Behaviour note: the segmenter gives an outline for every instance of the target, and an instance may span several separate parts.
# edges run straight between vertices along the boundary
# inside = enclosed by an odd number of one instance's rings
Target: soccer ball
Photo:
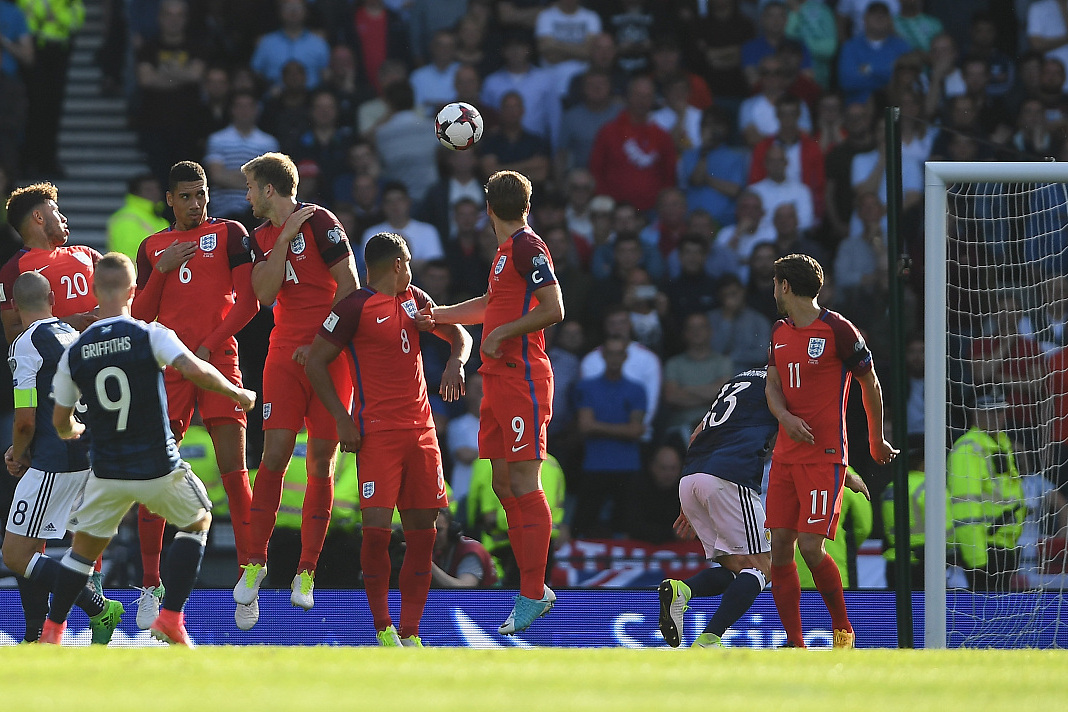
[[[477,109],[469,104],[461,102],[456,102],[445,105],[438,113],[435,120],[436,136],[441,144],[452,150],[464,150],[470,148],[481,138],[484,126],[483,120]]]

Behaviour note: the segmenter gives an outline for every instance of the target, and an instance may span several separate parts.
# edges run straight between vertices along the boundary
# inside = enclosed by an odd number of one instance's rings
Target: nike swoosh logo
[[[516,447],[517,446],[513,446],[511,449],[513,453],[517,452],[521,450],[529,445],[529,443]]]
[[[44,265],[44,266],[37,268],[34,270],[36,273],[40,273],[52,265]]]
[[[273,247],[271,250],[268,250],[263,253],[264,255],[264,257],[266,257],[273,251]]]
[[[818,518],[814,519],[812,518],[808,518],[807,523],[810,524],[818,523],[819,522],[824,521],[825,518]]]
[[[164,252],[166,251],[166,247],[165,249],[156,251],[154,252],[154,256],[158,256]]]
[[[382,323],[390,318],[390,316],[386,316],[384,317],[379,317],[376,319],[377,323]]]
[[[774,348],[777,349],[781,348],[787,345],[785,344],[776,344],[775,343]]]

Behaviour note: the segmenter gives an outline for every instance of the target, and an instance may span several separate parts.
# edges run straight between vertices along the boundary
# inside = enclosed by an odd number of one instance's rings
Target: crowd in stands
[[[408,240],[416,282],[441,304],[483,293],[497,244],[484,214],[483,180],[494,170],[515,169],[530,177],[535,186],[530,221],[551,251],[564,296],[567,319],[548,334],[556,381],[550,448],[566,475],[572,535],[669,540],[678,504],[669,495],[690,430],[727,377],[766,362],[770,324],[779,317],[772,294],[772,263],[780,256],[801,251],[818,259],[829,277],[819,303],[841,312],[865,332],[877,363],[889,359],[885,106],[901,107],[903,210],[900,236],[915,262],[906,289],[909,333],[922,333],[923,163],[927,160],[1035,160],[1064,156],[1068,137],[1068,10],[1057,0],[959,2],[948,0],[281,0],[110,2],[108,40],[98,56],[110,92],[125,93],[152,175],[163,182],[175,160],[199,159],[209,172],[212,214],[253,224],[239,166],[267,150],[291,154],[300,172],[299,198],[327,206],[342,220],[358,256],[367,237],[386,229]],[[468,494],[473,441],[464,404],[436,404],[455,496]],[[437,109],[451,100],[471,102],[485,118],[485,136],[472,150],[451,153],[436,142],[432,123]],[[854,463],[879,495],[889,475],[856,446]],[[430,391],[447,355],[431,338],[423,346]],[[1056,354],[1067,343],[1062,299],[1050,317]],[[912,383],[909,433],[922,431],[922,394]],[[854,441],[866,442],[861,414]]]

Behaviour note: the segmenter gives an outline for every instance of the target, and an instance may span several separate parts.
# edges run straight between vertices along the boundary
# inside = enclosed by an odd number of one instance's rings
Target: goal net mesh
[[[947,250],[946,271],[948,404],[946,470],[947,504],[946,548],[947,556],[946,642],[949,647],[1047,647],[1063,645],[1068,622],[1061,617],[1066,580],[1065,528],[1068,514],[1064,493],[1068,493],[1068,336],[1068,185],[1061,183],[976,183],[947,184]]]

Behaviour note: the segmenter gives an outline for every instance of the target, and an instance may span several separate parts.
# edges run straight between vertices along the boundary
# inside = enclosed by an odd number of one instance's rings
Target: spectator
[[[217,66],[209,66],[205,72],[201,88],[202,122],[204,127],[198,132],[205,137],[228,126],[231,122],[230,109],[231,87],[229,74],[225,68]]]
[[[481,75],[472,65],[461,64],[456,73],[454,81],[455,91],[455,100],[477,106],[483,119],[484,127],[484,132],[493,130],[499,123],[499,114],[497,110],[482,103],[481,98]]]
[[[901,110],[899,126],[901,141],[902,162],[910,162],[921,169],[930,156],[934,142],[938,135],[938,129],[924,121],[922,115],[922,95],[912,90],[903,92],[899,98],[899,103]],[[1038,103],[1038,109],[1041,114],[1041,105]],[[913,174],[917,172],[910,169]]]
[[[711,327],[711,349],[732,359],[732,374],[766,364],[771,324],[767,318],[746,304],[746,291],[740,280],[729,274],[720,280],[718,295],[719,307],[711,311],[708,316]],[[761,287],[767,291],[766,284]]]
[[[670,331],[674,333],[682,330],[673,327],[682,323],[692,312],[705,314],[716,306],[717,280],[710,275],[706,267],[708,259],[708,239],[694,232],[687,232],[681,239],[677,250],[678,274],[667,282],[664,291],[668,299],[673,325]]]
[[[915,335],[907,340],[905,350],[905,360],[907,383],[906,415],[907,421],[907,432],[910,439],[917,436],[922,437],[925,432],[925,402],[924,395],[925,352],[923,336]]]
[[[750,185],[748,189],[761,197],[766,217],[774,212],[779,205],[791,203],[796,207],[800,228],[807,231],[816,225],[812,190],[799,180],[793,179],[787,174],[787,164],[786,151],[782,145],[776,143],[769,146],[765,151],[764,162],[766,177]]]
[[[896,58],[910,50],[908,43],[893,34],[893,23],[887,3],[878,0],[869,4],[864,13],[863,32],[844,42],[838,61],[838,73],[840,87],[851,101],[864,100],[873,92],[885,88],[889,81]]]
[[[675,444],[663,444],[656,448],[634,483],[630,498],[632,516],[627,530],[630,537],[637,540],[657,544],[662,544],[674,541],[673,525],[680,512],[679,485],[682,469],[682,455]]]
[[[645,415],[643,420],[646,434],[651,433],[651,425],[658,409],[662,377],[661,362],[656,354],[632,339],[632,325],[627,310],[619,304],[608,309],[603,321],[603,328],[605,339],[613,337],[623,339],[627,344],[626,348],[627,354],[623,366],[623,376],[640,384],[645,391]],[[592,379],[605,373],[605,359],[600,346],[591,351],[582,359],[580,373],[582,379]]]
[[[873,150],[876,146],[872,130],[872,102],[847,104],[845,116],[846,139],[829,152],[825,161],[826,183],[824,243],[831,252],[835,251],[839,242],[848,236],[850,221],[853,211],[852,166],[855,155]]]
[[[565,178],[565,193],[566,197],[565,216],[568,230],[577,235],[584,241],[587,250],[592,250],[593,238],[592,209],[592,201],[594,197],[595,183],[592,175],[585,167],[576,167],[567,171]]]
[[[1020,320],[1021,335],[1034,340],[1047,358],[1068,345],[1068,277],[1061,275],[1053,275],[1046,282],[1040,285],[1041,290],[1040,299],[1042,303],[1039,309]]]
[[[877,195],[871,192],[860,192],[856,199],[860,227],[839,245],[834,264],[834,285],[843,305],[843,313],[862,328],[869,327],[883,309],[888,288],[887,262],[886,208]]]
[[[969,430],[956,440],[948,457],[946,468],[950,520],[947,544],[955,555],[955,562],[963,567],[972,590],[1005,592],[1012,589],[1011,579],[1020,565],[1018,543],[1026,513],[1023,487],[1009,435],[1005,431],[1007,420],[1007,404],[999,392],[988,390],[979,394],[968,409]]]
[[[560,104],[553,72],[531,65],[531,43],[525,36],[515,35],[507,39],[503,51],[505,66],[486,77],[482,87],[480,106],[485,105],[495,110],[500,110],[505,95],[510,92],[518,92],[522,98],[524,107],[523,128],[541,138],[554,144],[558,141],[560,114]]]
[[[451,519],[448,509],[444,508],[439,511],[436,523],[436,536],[434,542],[434,554],[431,573],[433,586],[443,588],[490,588],[497,584],[496,565],[491,555],[481,543],[462,534],[459,523]]]
[[[123,206],[109,217],[107,223],[107,250],[124,253],[132,260],[136,260],[139,246],[146,237],[167,228],[170,223],[160,215],[163,197],[161,186],[153,174],[143,173],[133,177],[127,182],[127,190]]]
[[[357,107],[356,116],[357,131],[361,138],[371,139],[377,127],[391,117],[390,108],[384,96],[380,95],[367,100]],[[407,69],[402,61],[386,59],[379,67],[376,87],[387,87],[397,82],[407,83],[408,79]]]
[[[742,103],[739,113],[738,126],[748,146],[754,147],[768,137],[773,137],[779,133],[780,127],[776,107],[778,100],[786,94],[789,78],[784,62],[779,55],[769,55],[760,61],[760,91]],[[812,120],[807,105],[802,103],[799,107],[801,112],[798,122],[799,128],[807,132],[812,130]]]
[[[686,220],[688,206],[685,191],[672,187],[663,189],[657,197],[656,219],[644,228],[639,235],[646,248],[655,248],[665,258],[675,250],[687,229]]]
[[[402,68],[406,80],[411,59],[408,28],[402,18],[381,0],[362,0],[351,16],[351,23],[344,30],[347,44],[355,49],[367,74],[377,92],[382,93],[388,84],[380,74],[382,66],[388,62],[397,62]]]
[[[430,45],[430,62],[413,71],[409,79],[414,95],[416,108],[428,117],[433,118],[443,105],[454,100],[456,95],[455,82],[456,72],[460,65],[456,58],[456,38],[450,31],[442,29],[435,32]]]
[[[600,33],[593,36],[591,40],[589,61],[585,72],[577,75],[571,79],[567,93],[562,100],[562,106],[565,111],[573,107],[582,101],[584,97],[584,77],[591,73],[602,74],[609,78],[608,95],[616,99],[624,95],[630,75],[622,69],[617,59],[616,44],[611,35],[604,33]]]
[[[925,509],[925,464],[922,432],[914,436],[910,431],[908,457],[908,477],[909,523],[910,577],[912,590],[924,590]],[[887,588],[892,589],[896,588],[896,568],[894,484],[889,482],[882,496],[882,512],[885,535],[883,556],[886,562],[886,576]]]
[[[934,118],[942,108],[944,99],[964,93],[965,89],[963,78],[958,66],[959,54],[955,40],[949,35],[944,33],[932,39],[930,49],[927,56],[929,68],[925,106],[925,113],[928,118]]]
[[[622,300],[623,306],[629,310],[633,338],[639,343],[657,354],[662,353],[663,327],[663,319],[667,317],[668,303],[666,296],[659,291],[644,269],[636,268],[628,274]]]
[[[436,138],[432,122],[415,110],[413,93],[410,85],[403,81],[390,83],[385,89],[384,96],[389,108],[387,118],[379,124],[373,133],[375,148],[381,158],[384,178],[391,181],[399,181],[405,184],[413,201],[419,202],[423,200],[428,189],[439,179],[436,160],[440,145]]]
[[[607,21],[609,36],[614,38],[619,56],[619,66],[626,73],[632,75],[646,71],[649,67],[649,55],[653,45],[652,40],[658,17],[647,7],[649,3],[642,0],[622,0],[618,9],[608,16]]]
[[[664,105],[650,114],[652,121],[669,133],[675,143],[676,149],[680,154],[700,144],[700,133],[701,111],[689,103],[690,83],[685,75],[677,75],[664,82],[663,89]]]
[[[989,94],[990,68],[986,59],[976,56],[969,56],[962,61],[962,74],[965,85],[965,94],[972,98],[978,115],[978,123],[982,136],[996,143],[1003,143],[1011,136],[1013,121],[1002,98]]]
[[[188,30],[188,6],[181,0],[163,0],[159,6],[159,37],[143,44],[137,53],[137,86],[140,93],[140,103],[137,122],[140,147],[144,151],[150,169],[162,185],[167,183],[170,168],[174,163],[191,158],[199,153],[200,101],[200,85],[205,69],[206,50]],[[53,93],[60,82],[48,87]]]
[[[943,32],[943,24],[938,18],[923,12],[923,0],[900,0],[900,12],[893,17],[893,22],[895,33],[907,42],[912,49],[925,52],[929,50],[931,41],[934,37]]]
[[[527,176],[535,185],[542,184],[549,178],[551,165],[549,145],[545,140],[524,128],[525,105],[521,92],[509,91],[502,97],[500,105],[500,126],[489,135],[483,137],[477,148],[480,155],[481,174],[489,176],[500,170],[511,170]]]
[[[773,213],[772,224],[776,234],[774,245],[780,256],[785,256],[791,254],[804,254],[812,257],[822,264],[830,264],[829,256],[821,245],[808,237],[806,233],[800,230],[796,207],[790,203],[784,203],[777,207]]]
[[[534,31],[538,52],[542,59],[543,66],[553,72],[560,98],[565,94],[572,78],[586,69],[591,50],[592,37],[602,32],[602,23],[598,14],[582,6],[580,0],[557,0],[537,14]]]
[[[375,91],[357,64],[356,56],[351,47],[340,43],[331,49],[329,64],[322,83],[322,88],[331,92],[337,100],[340,125],[355,132],[356,126],[357,108],[366,101],[375,97]]]
[[[1038,0],[1030,5],[1027,15],[1027,25],[1026,29],[1028,44],[1032,50],[1042,53],[1048,58],[1059,60],[1062,66],[1068,65],[1068,9],[1059,0]],[[1062,79],[1062,89],[1068,90],[1068,84]]]
[[[643,245],[638,235],[632,232],[618,232],[610,244],[605,246],[612,256],[610,273],[594,280],[593,293],[597,295],[594,305],[596,315],[604,314],[600,310],[612,305],[621,303],[632,272],[642,268],[644,258]]]
[[[21,75],[22,71],[29,72],[34,58],[34,44],[25,16],[14,3],[0,3],[0,95],[5,99],[0,105],[0,169],[13,176],[20,165],[20,156],[27,120],[27,99],[26,88]]]
[[[737,0],[709,0],[707,14],[699,15],[683,27],[688,37],[687,45],[693,50],[692,65],[700,68],[709,87],[716,87],[717,101],[724,97],[736,100],[749,94],[749,87],[741,67],[741,46],[755,36],[753,25],[739,10]]]
[[[601,374],[584,378],[576,386],[576,402],[578,410],[578,429],[586,441],[582,475],[576,488],[575,512],[572,524],[575,535],[590,538],[605,538],[626,530],[626,494],[641,468],[640,444],[645,428],[643,421],[647,412],[646,393],[641,384],[627,377],[622,370],[628,357],[628,340],[619,336],[609,336],[598,351],[605,365]],[[601,516],[606,505],[612,506],[607,527]]]
[[[597,133],[604,125],[618,116],[623,104],[612,92],[610,76],[605,72],[591,69],[575,79],[582,84],[581,102],[570,107],[563,114],[561,121],[560,139],[556,156],[556,163],[558,175],[575,168],[585,169],[588,164]]]
[[[256,127],[258,107],[254,96],[246,92],[236,92],[231,99],[231,125],[209,137],[204,161],[209,180],[213,188],[211,196],[211,212],[213,216],[240,220],[251,226],[253,219],[249,205],[245,198],[247,189],[245,176],[241,171],[241,166],[256,157],[265,153],[279,150],[278,140]]]
[[[17,3],[21,9],[35,45],[32,55],[26,55],[24,42],[11,43],[19,61],[23,63],[27,109],[22,159],[27,174],[48,177],[61,177],[65,174],[58,162],[58,138],[69,65],[74,36],[85,22],[85,8],[82,0],[51,0],[47,2],[32,2],[21,0]],[[0,46],[2,53],[8,53],[8,44],[5,40]],[[15,31],[19,32],[20,24],[15,19]],[[6,27],[0,34],[7,37]]]
[[[466,377],[464,401],[465,412],[449,421],[446,438],[448,444],[445,449],[452,464],[449,480],[452,490],[451,501],[458,504],[458,511],[465,512],[467,496],[470,488],[472,463],[478,459],[479,410],[482,398],[482,378],[476,371]]]
[[[788,38],[801,42],[812,58],[813,77],[825,89],[830,87],[832,63],[838,48],[838,35],[836,18],[832,10],[828,8],[824,0],[802,0],[788,4],[791,8],[786,23],[785,34]]]
[[[568,314],[568,319],[558,325],[552,333],[551,344],[547,352],[553,367],[554,377],[554,390],[552,404],[553,417],[548,427],[548,450],[555,453],[565,471],[571,473],[574,483],[579,476],[583,454],[583,439],[576,425],[575,388],[580,376],[581,355],[585,349],[585,332],[581,324]]]
[[[450,242],[455,240],[457,231],[454,209],[461,200],[468,199],[472,202],[475,209],[482,212],[485,206],[485,192],[482,181],[477,173],[478,157],[474,150],[456,151],[440,148],[438,152],[444,168],[441,178],[429,188],[417,217],[434,225],[438,232]]]
[[[309,90],[318,87],[330,62],[330,47],[324,39],[306,28],[307,8],[305,0],[279,0],[278,9],[281,28],[261,37],[257,44],[250,63],[253,70],[269,84],[278,84],[282,78],[282,68],[287,61],[296,60],[304,66],[306,73],[306,85]]]
[[[1004,97],[1013,87],[1016,76],[1016,64],[1013,58],[1004,53],[999,47],[998,27],[991,15],[985,12],[975,12],[972,17],[970,28],[970,44],[968,51],[970,55],[985,58],[990,68],[990,82],[988,90],[991,95]]]
[[[786,177],[792,181],[799,181],[808,186],[812,195],[814,212],[817,217],[822,216],[825,192],[824,156],[819,144],[800,128],[799,122],[802,115],[802,102],[790,94],[784,94],[776,102],[775,111],[780,130],[775,136],[766,138],[754,147],[748,181],[752,184],[764,179],[767,175],[764,158],[772,144],[779,144],[786,153]]]
[[[441,32],[450,32],[465,15],[468,10],[468,0],[412,0],[408,6],[408,25],[410,36],[410,44],[415,64],[420,65],[434,60],[434,43]],[[417,102],[420,95],[418,90],[416,90]]]
[[[1059,58],[1048,57],[1043,61],[1038,90],[1038,95],[1045,107],[1047,119],[1051,125],[1051,129],[1063,135],[1068,129],[1068,97],[1063,88],[1066,76],[1065,66]]]
[[[318,198],[327,205],[334,206],[338,199],[348,196],[335,196],[333,192],[336,181],[346,169],[347,156],[354,137],[351,129],[339,124],[339,112],[338,101],[334,94],[324,88],[313,93],[310,109],[311,124],[310,129],[301,135],[293,149],[292,156],[299,166],[304,161],[313,161],[319,170],[318,181]]]
[[[456,57],[461,64],[470,67],[475,70],[479,77],[486,76],[499,67],[499,46],[494,47],[496,38],[487,37],[487,24],[482,22],[470,14],[466,14],[459,22],[456,29],[457,43]]]
[[[703,112],[701,120],[701,140],[697,146],[682,154],[679,164],[679,184],[686,192],[687,203],[690,208],[706,210],[720,225],[732,225],[735,221],[735,202],[745,185],[748,172],[749,158],[744,152],[724,144],[731,130],[729,115],[722,109],[713,105]]]
[[[488,277],[497,249],[496,239],[491,225],[485,220],[485,206],[466,196],[456,202],[451,212],[451,220],[456,226],[456,232],[448,239],[447,264],[453,279],[455,293],[459,301],[485,294],[488,286]]]
[[[785,0],[770,0],[762,3],[758,35],[745,43],[741,49],[741,63],[749,86],[754,89],[758,86],[761,77],[759,69],[761,61],[765,58],[776,54],[781,50],[785,42],[791,41],[786,37],[786,28],[788,13]],[[811,75],[812,71],[812,59],[807,49],[802,45],[801,49],[802,55],[801,69]]]
[[[373,175],[362,173],[354,177],[350,191],[351,199],[351,207],[354,217],[354,230],[347,233],[353,236],[350,240],[354,241],[361,238],[368,228],[383,221],[385,217],[381,207],[381,199],[379,181]],[[353,243],[354,252],[359,252],[360,244]]]
[[[285,151],[291,151],[301,136],[309,130],[311,126],[309,111],[312,93],[307,89],[306,72],[303,65],[298,60],[290,60],[284,64],[281,71],[282,77],[281,83],[270,89],[264,102],[259,124],[264,131],[276,138]]]
[[[661,189],[675,185],[676,153],[670,136],[649,120],[649,116],[655,99],[654,84],[647,77],[635,77],[628,86],[626,108],[617,118],[605,124],[596,136],[590,160],[590,169],[597,182],[598,192],[611,196],[618,202],[626,202],[641,210],[650,210]]]
[[[855,196],[865,192],[874,192],[885,205],[888,199],[886,182],[885,155],[885,121],[881,118],[876,121],[874,132],[875,146],[872,150],[855,154],[852,158],[851,171],[851,181]],[[919,205],[922,199],[923,179],[922,166],[915,161],[903,161],[901,168],[902,200],[902,210],[906,211],[915,206]],[[953,104],[965,102],[965,97],[958,97],[953,100]],[[939,142],[937,138],[932,147],[932,153]]]
[[[843,122],[843,103],[841,95],[830,91],[822,96],[818,104],[815,129],[812,137],[818,142],[825,156],[845,139],[846,133]]]
[[[1050,130],[1041,101],[1037,99],[1025,99],[1020,106],[1016,122],[1016,131],[1009,140],[1009,145],[1013,148],[1029,157],[1033,160],[1041,157],[1051,157],[1057,155],[1063,142],[1062,137],[1054,135]]]
[[[687,442],[690,434],[724,383],[736,373],[731,358],[712,349],[713,335],[707,313],[693,312],[682,321],[683,352],[667,360],[664,367],[663,394],[664,408],[661,427],[672,435],[678,435],[683,442]]]
[[[837,0],[836,9],[840,26],[840,35],[846,37],[854,37],[862,35],[864,31],[866,14],[871,5],[878,0]],[[882,0],[887,9],[889,14],[895,17],[900,11],[900,0]]]
[[[769,324],[781,318],[777,304],[772,293],[768,290],[766,285],[774,278],[774,261],[779,257],[776,246],[772,243],[761,243],[754,248],[747,263],[747,273],[748,279],[745,296],[745,303],[767,319]]]
[[[382,207],[386,220],[369,228],[364,232],[361,244],[365,244],[370,237],[379,232],[394,232],[404,237],[411,254],[411,267],[413,274],[418,275],[427,261],[444,257],[440,238],[437,231],[432,225],[411,218],[412,201],[405,183],[394,181],[386,184],[382,191]],[[363,270],[362,255],[357,255],[357,262]]]
[[[715,236],[715,244],[730,253],[734,258],[735,264],[740,266],[736,273],[743,281],[748,281],[748,271],[744,267],[755,247],[763,243],[772,243],[776,237],[770,222],[764,219],[765,213],[763,199],[759,194],[751,190],[745,190],[738,197],[735,207],[735,222],[719,230]]]
[[[651,54],[651,76],[656,84],[660,94],[666,97],[668,83],[679,77],[686,79],[688,90],[686,96],[686,103],[702,112],[713,104],[712,95],[708,85],[700,75],[692,72],[682,61],[682,51],[673,33],[664,33],[655,40]]]

